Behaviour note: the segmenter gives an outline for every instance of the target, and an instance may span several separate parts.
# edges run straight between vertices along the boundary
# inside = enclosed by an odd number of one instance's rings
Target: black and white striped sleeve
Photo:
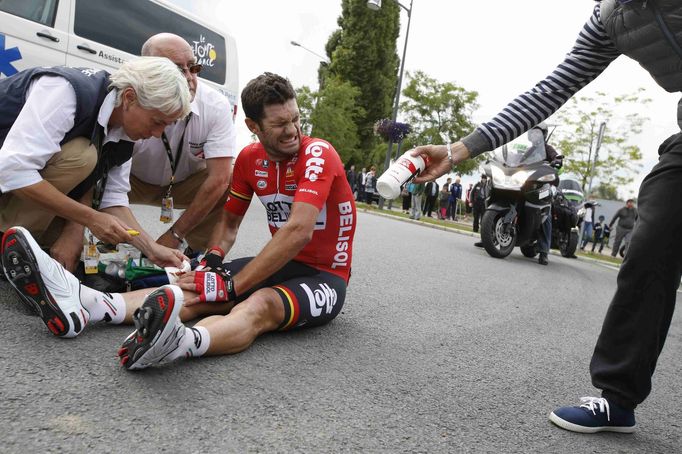
[[[472,157],[484,152],[492,150],[514,139],[553,114],[575,94],[602,73],[610,63],[620,55],[605,31],[600,18],[599,4],[597,4],[591,17],[583,27],[572,50],[550,75],[510,103],[490,121],[482,124],[472,133],[462,140],[469,150]]]

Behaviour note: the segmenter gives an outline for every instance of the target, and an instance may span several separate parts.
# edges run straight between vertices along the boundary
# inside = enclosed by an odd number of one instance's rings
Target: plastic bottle
[[[376,186],[379,193],[384,199],[391,200],[397,198],[400,194],[401,188],[417,175],[424,170],[426,163],[424,159],[420,156],[411,156],[410,150],[401,156],[378,178]]]

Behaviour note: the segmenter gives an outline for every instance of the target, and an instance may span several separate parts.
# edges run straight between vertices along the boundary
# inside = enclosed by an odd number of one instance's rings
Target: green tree
[[[300,114],[302,132],[306,135],[311,135],[313,126],[311,120],[312,114],[315,107],[315,104],[317,93],[312,91],[308,86],[302,86],[295,89],[296,93],[297,102]]]
[[[633,181],[634,177],[641,167],[642,154],[639,147],[630,143],[631,139],[641,133],[642,129],[648,118],[637,113],[637,108],[644,104],[649,103],[650,99],[642,97],[644,89],[639,88],[636,92],[612,98],[599,91],[594,97],[574,97],[548,121],[558,124],[552,143],[556,144],[559,153],[565,155],[564,172],[575,174],[581,182],[583,189],[587,190],[591,178],[601,186],[615,188],[627,185]],[[595,163],[595,155],[599,126],[604,121],[606,126],[597,161]]]
[[[602,199],[611,200],[619,200],[617,188],[616,186],[605,184],[601,184],[592,190],[592,196]]]
[[[366,0],[342,0],[342,13],[338,20],[340,28],[331,35],[325,48],[330,61],[328,66],[319,68],[320,88],[324,89],[330,80],[337,79],[348,82],[358,89],[360,94],[356,99],[361,110],[354,119],[359,137],[359,147],[365,155],[364,162],[368,162],[378,140],[373,134],[373,125],[378,119],[390,117],[396,86],[399,60],[396,51],[396,42],[399,35],[399,7],[394,1],[385,1],[378,11],[368,9]],[[334,125],[315,124],[330,130]]]
[[[334,78],[329,78],[326,82],[324,87],[317,94],[317,101],[310,118],[313,136],[322,138],[330,142],[336,149],[344,163],[363,162],[363,155],[359,148],[360,141],[358,133],[357,121],[366,114],[358,101],[361,95],[360,90],[349,82]]]
[[[413,128],[412,134],[407,137],[401,149],[406,150],[418,145],[429,144],[444,144],[446,140],[453,143],[473,131],[475,126],[472,120],[472,114],[478,107],[477,101],[478,93],[474,91],[469,91],[450,82],[440,82],[421,71],[413,73],[408,73],[409,80],[402,93],[404,100],[401,104],[401,111],[406,120]],[[478,167],[484,156],[479,156],[473,159],[467,160],[455,167],[455,172],[463,174],[472,174]]]

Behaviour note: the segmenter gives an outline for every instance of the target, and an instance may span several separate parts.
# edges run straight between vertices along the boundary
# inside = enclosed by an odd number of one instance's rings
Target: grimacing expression
[[[282,161],[290,158],[294,156],[298,153],[301,141],[301,134],[300,115],[297,103],[295,99],[291,99],[282,104],[273,104],[265,106],[263,112],[263,117],[259,123],[251,121],[249,127],[253,133],[257,135],[260,141],[271,158],[276,161]]]

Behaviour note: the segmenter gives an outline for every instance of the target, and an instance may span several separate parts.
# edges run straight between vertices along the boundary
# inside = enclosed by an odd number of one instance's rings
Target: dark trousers
[[[475,203],[473,207],[473,232],[478,232],[479,230],[479,224],[482,216],[485,211],[485,204],[483,203]]]
[[[682,181],[682,132],[667,139],[659,148],[660,160],[644,180],[640,189],[638,201],[639,217],[634,229],[628,252],[618,274],[617,290],[609,307],[595,348],[590,366],[593,386],[602,390],[603,397],[625,408],[634,408],[646,399],[651,390],[651,378],[666,338],[673,313],[682,270],[682,244],[679,240],[679,233],[682,229],[682,193],[679,189]]]
[[[427,196],[426,198],[423,212],[426,216],[430,217],[432,212],[434,209],[435,203],[437,199],[437,196]]]
[[[616,227],[616,233],[612,251],[611,255],[614,257],[617,255],[623,241],[633,230],[621,227]]]

